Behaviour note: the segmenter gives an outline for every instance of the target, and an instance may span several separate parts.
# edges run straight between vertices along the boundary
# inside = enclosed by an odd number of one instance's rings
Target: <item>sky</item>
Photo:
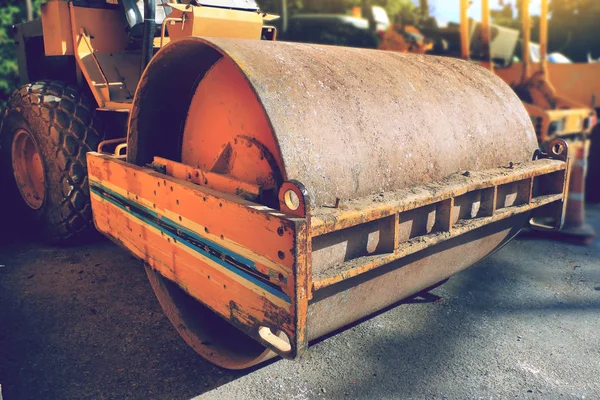
[[[432,14],[438,19],[438,23],[459,22],[459,8],[460,0],[429,0],[430,8],[433,12]],[[469,16],[477,20],[481,20],[481,0],[472,0],[472,4],[469,11]],[[530,0],[531,4],[530,9],[532,15],[539,15],[540,5],[540,0]],[[490,0],[491,9],[501,9],[500,0]],[[512,3],[514,9],[515,0],[504,0],[504,4]],[[413,0],[417,5],[419,0]]]

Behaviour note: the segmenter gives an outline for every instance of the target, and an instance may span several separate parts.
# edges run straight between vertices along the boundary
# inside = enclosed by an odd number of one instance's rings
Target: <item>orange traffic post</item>
[[[596,235],[596,233],[592,226],[586,223],[585,216],[585,181],[587,170],[587,163],[589,148],[589,140],[583,140],[585,141],[569,142],[572,162],[569,189],[564,227],[557,234],[561,237],[569,238],[585,245],[590,244]]]
[[[469,0],[461,0],[460,7],[460,13],[461,51],[461,58],[467,60],[470,58],[470,51],[469,28],[468,10],[470,4]]]

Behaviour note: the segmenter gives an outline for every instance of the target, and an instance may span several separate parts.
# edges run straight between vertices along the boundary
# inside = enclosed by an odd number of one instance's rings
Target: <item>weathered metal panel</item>
[[[259,332],[261,327],[271,328],[275,332],[284,331],[292,347],[288,352],[277,351],[283,356],[293,358],[303,349],[296,346],[297,331],[302,333],[298,340],[304,347],[306,341],[298,322],[298,314],[305,315],[306,300],[305,243],[306,229],[304,220],[290,218],[277,211],[183,181],[106,156],[88,153],[88,165],[94,221],[98,230],[129,250],[163,276],[179,285],[188,293],[250,336],[261,342]],[[296,280],[296,276],[300,277],[302,288]]]
[[[314,292],[312,301],[309,305],[308,322],[310,340],[320,337],[388,307],[453,275],[469,267],[505,244],[518,232],[519,228],[528,218],[528,214],[519,214],[506,220],[483,227],[400,259],[386,264],[365,274],[348,278],[335,284]]]

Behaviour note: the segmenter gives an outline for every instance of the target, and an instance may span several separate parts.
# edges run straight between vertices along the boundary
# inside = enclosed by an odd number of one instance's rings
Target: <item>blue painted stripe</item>
[[[121,201],[127,203],[144,210],[145,212],[162,221],[174,228],[188,235],[201,242],[205,242],[208,246],[217,250],[218,251],[227,255],[241,263],[260,273],[260,272],[253,261],[243,256],[233,252],[206,238],[199,236],[199,235],[176,222],[164,216],[160,216],[155,212],[138,203],[131,200],[96,182],[93,183],[93,184]]]
[[[92,182],[91,189],[93,192],[123,211],[132,215],[165,234],[175,239],[189,248],[236,274],[240,276],[279,298],[291,304],[290,298],[286,293],[271,286],[251,275],[238,267],[219,258],[193,243],[178,235],[175,235],[170,231],[150,220],[143,215],[127,208],[110,197],[111,196],[119,200],[120,202],[128,204],[139,209],[157,219],[163,221],[178,232],[182,232],[207,246],[225,254],[237,261],[254,270],[258,271],[253,261],[248,259],[243,256],[233,252],[205,238],[199,236],[195,233],[167,218],[159,216],[157,213],[136,202],[130,200],[96,182]],[[110,196],[105,196],[107,192]]]

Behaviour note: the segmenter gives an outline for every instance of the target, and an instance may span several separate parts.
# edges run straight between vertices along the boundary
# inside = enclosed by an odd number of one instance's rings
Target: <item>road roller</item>
[[[556,138],[540,150],[530,118],[513,90],[488,70],[462,60],[421,55],[274,41],[276,32],[264,22],[273,19],[250,1],[197,1],[193,4],[146,2],[140,22],[138,5],[50,1],[42,7],[42,21],[17,26],[24,76],[33,81],[15,92],[2,124],[3,191],[13,191],[22,208],[51,240],[73,240],[93,223],[97,230],[143,261],[151,284],[164,311],[184,340],[200,355],[218,366],[237,370],[249,367],[276,356],[295,360],[307,350],[311,341],[336,331],[449,278],[506,245],[529,220],[548,230],[559,229],[563,221],[569,167],[566,142]]]

